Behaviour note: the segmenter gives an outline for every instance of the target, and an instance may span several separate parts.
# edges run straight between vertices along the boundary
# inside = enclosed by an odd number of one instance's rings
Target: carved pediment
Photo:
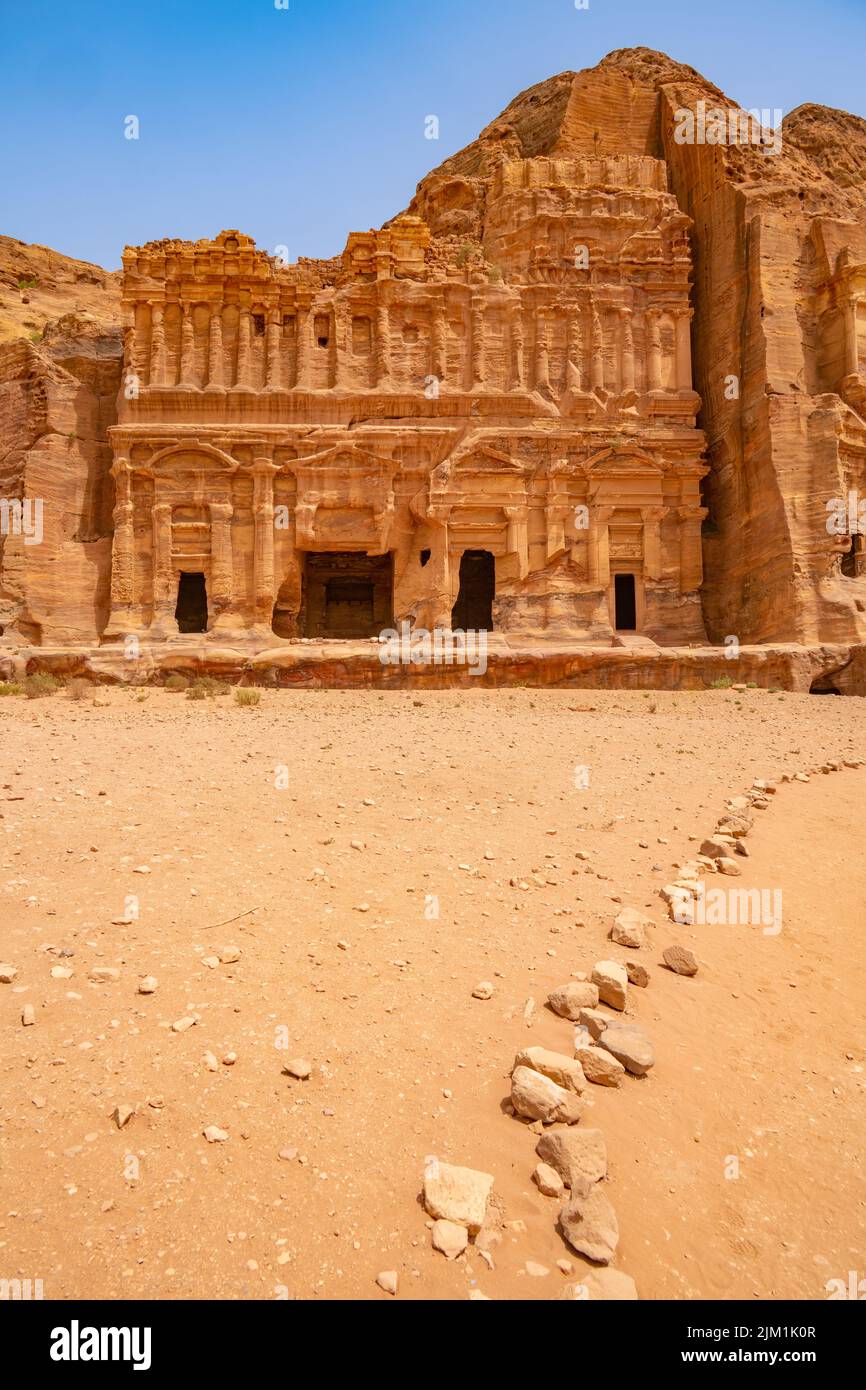
[[[175,474],[191,474],[212,472],[233,473],[239,468],[238,462],[228,454],[211,445],[192,441],[186,441],[170,445],[154,454],[146,463],[141,465],[141,471],[158,476],[169,476]]]

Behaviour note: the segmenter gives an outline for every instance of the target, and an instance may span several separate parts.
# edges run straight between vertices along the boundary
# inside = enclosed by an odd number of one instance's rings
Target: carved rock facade
[[[454,625],[591,639],[609,637],[616,625],[675,642],[700,640],[702,436],[694,424],[699,401],[691,386],[688,221],[667,189],[663,163],[645,155],[594,160],[503,160],[489,189],[484,244],[436,245],[423,219],[405,213],[382,231],[352,235],[340,263],[282,269],[237,231],[204,243],[157,242],[123,255],[129,374],[112,442],[116,496],[110,637],[141,631],[163,638],[188,625],[181,598],[194,574],[207,595],[207,630],[220,635],[370,637],[397,621],[429,628]]]

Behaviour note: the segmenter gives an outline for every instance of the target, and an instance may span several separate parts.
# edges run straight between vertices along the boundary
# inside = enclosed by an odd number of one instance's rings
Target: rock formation
[[[369,638],[402,621],[420,628],[489,628],[522,639],[608,644],[627,632],[669,647],[724,642],[862,645],[866,632],[866,434],[866,122],[840,112],[801,106],[773,133],[692,70],[644,48],[611,54],[591,71],[562,74],[522,94],[473,143],[423,179],[409,208],[377,231],[350,234],[343,257],[281,266],[236,230],[196,243],[165,240],[123,252],[122,340],[112,324],[113,277],[46,252],[1,240],[14,274],[26,251],[48,257],[43,274],[87,288],[80,312],[0,348],[0,491],[9,512],[0,542],[0,641],[60,645],[164,642],[198,631],[216,643],[267,648],[298,637]],[[27,536],[23,504],[42,500],[44,540]],[[0,333],[10,320],[4,287]]]

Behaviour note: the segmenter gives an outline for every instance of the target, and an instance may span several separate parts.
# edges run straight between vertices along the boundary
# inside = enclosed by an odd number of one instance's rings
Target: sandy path
[[[618,898],[656,917],[649,990],[632,992],[630,1007],[654,1037],[658,1062],[650,1077],[611,1093],[593,1087],[591,1115],[608,1137],[611,1195],[622,1229],[618,1266],[634,1276],[644,1297],[823,1297],[825,1280],[866,1268],[862,1019],[866,981],[857,948],[866,919],[862,827],[866,813],[866,768],[783,787],[753,833],[741,886],[782,887],[785,925],[775,938],[753,927],[673,928],[656,891],[712,828],[724,797],[760,777],[866,752],[862,701],[721,691],[698,695],[512,691],[402,694],[270,692],[256,711],[169,695],[110,692],[104,709],[65,700],[1,703],[5,777],[1,800],[0,956],[19,967],[13,985],[0,985],[0,1277],[43,1277],[46,1297],[377,1297],[376,1272],[397,1268],[404,1297],[553,1297],[563,1280],[554,1263],[568,1253],[554,1230],[556,1205],[532,1186],[534,1135],[501,1110],[514,1051],[532,1041],[568,1051],[572,1028],[540,1008],[527,1030],[522,1007],[603,956],[626,954],[605,940]],[[493,1172],[507,1223],[490,1272],[475,1253],[453,1265],[432,1251],[417,1195],[426,1154]],[[676,938],[692,942],[704,965],[694,981],[657,968],[661,948]],[[306,1055],[316,1068],[308,1083],[280,1075],[286,1056]],[[240,960],[209,969],[202,959],[235,945]],[[87,978],[97,964],[119,969],[119,980],[96,985]],[[118,1102],[138,1107],[122,1132],[109,1117]],[[139,920],[117,927],[129,894],[140,898]],[[201,1060],[206,1050],[238,1060],[211,1073]],[[214,1123],[230,1133],[225,1144],[206,1144],[201,1130]],[[470,998],[479,979],[495,981],[492,1001]],[[253,906],[261,910],[223,929],[210,926]],[[139,976],[158,977],[155,995],[136,994]],[[527,1258],[552,1270],[544,1279],[524,1274]],[[181,1034],[170,1023],[194,1012],[199,1022]],[[577,765],[590,767],[590,787],[575,789]],[[25,1002],[35,1005],[36,1026],[19,1023]],[[740,1179],[724,1177],[731,1155],[740,1159]]]

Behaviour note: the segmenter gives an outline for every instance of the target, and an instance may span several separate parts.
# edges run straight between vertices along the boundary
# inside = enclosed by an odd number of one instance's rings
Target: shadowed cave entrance
[[[486,550],[467,550],[462,553],[460,564],[458,596],[451,613],[451,626],[453,631],[489,631],[493,629],[492,607],[495,594],[495,563],[493,554]]]
[[[182,572],[179,577],[177,602],[175,616],[180,633],[206,632],[208,624],[208,608],[205,575],[199,572]]]

